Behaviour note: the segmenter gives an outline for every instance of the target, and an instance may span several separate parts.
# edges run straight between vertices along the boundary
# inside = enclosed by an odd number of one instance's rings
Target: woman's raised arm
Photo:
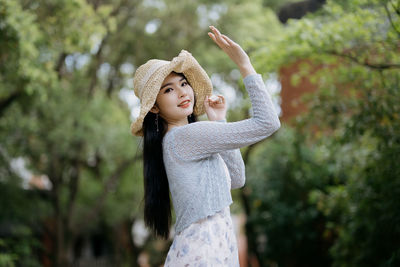
[[[217,44],[236,63],[244,77],[243,81],[252,103],[253,111],[253,116],[248,119],[235,122],[223,123],[208,121],[202,121],[172,128],[166,137],[167,144],[170,150],[174,152],[177,157],[183,160],[191,160],[203,158],[215,153],[219,153],[223,151],[241,148],[260,141],[268,137],[280,127],[280,123],[269,94],[262,79],[261,75],[257,74],[251,64],[249,57],[240,46],[214,28],[211,28],[213,32],[208,34]],[[211,111],[215,111],[219,107],[211,105],[206,105],[205,107],[207,114]]]
[[[243,77],[244,78],[251,74],[256,74],[254,68],[251,63],[250,59],[244,50],[235,42],[225,35],[220,33],[218,29],[213,26],[210,26],[212,33],[210,31],[208,34],[213,41],[225,52],[238,67]]]

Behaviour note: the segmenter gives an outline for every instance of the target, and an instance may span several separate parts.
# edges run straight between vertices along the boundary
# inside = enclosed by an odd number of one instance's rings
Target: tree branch
[[[61,78],[62,75],[61,75],[63,64],[64,66],[65,59],[67,55],[68,54],[64,52],[63,51],[60,55],[55,68],[56,73],[57,71],[58,79],[62,79]]]
[[[111,95],[114,88],[114,77],[109,77],[108,81],[109,81],[107,89],[107,97],[111,98]]]
[[[400,3],[396,8],[394,4],[391,0],[389,2],[392,6],[398,16],[400,16]]]
[[[103,49],[105,43],[109,36],[109,33],[107,33],[105,37],[102,40],[99,46],[99,48],[96,54],[95,55],[95,60],[93,65],[91,69],[90,67],[90,72],[88,76],[91,78],[91,79],[88,91],[88,97],[90,97],[93,95],[94,87],[96,86],[97,82],[97,71],[101,63],[101,56]]]
[[[25,95],[25,92],[22,90],[19,90],[15,91],[8,96],[2,99],[0,99],[0,118],[2,115],[9,106],[15,101],[19,98],[20,98]]]
[[[71,164],[72,169],[72,173],[70,177],[69,186],[69,195],[67,205],[67,209],[66,216],[67,222],[66,224],[70,230],[71,228],[71,221],[72,215],[74,212],[76,196],[77,196],[79,181],[79,163],[76,161]]]
[[[11,170],[10,162],[10,158],[8,154],[8,153],[4,147],[0,144],[0,155],[4,160],[4,165],[9,177],[12,177],[14,173],[12,169]]]
[[[132,163],[141,158],[141,155],[136,155],[136,156],[133,160],[131,159],[125,161],[120,164],[119,167],[115,170],[113,174],[109,176],[103,187],[104,189],[100,196],[98,198],[95,205],[94,206],[89,213],[85,216],[83,220],[82,220],[76,224],[74,229],[73,230],[71,226],[71,232],[76,232],[77,229],[81,229],[83,225],[87,223],[88,222],[92,221],[97,217],[101,210],[108,194],[113,190],[114,190],[117,185],[118,180],[123,172],[129,167]]]
[[[387,16],[388,17],[392,27],[394,29],[400,38],[400,32],[394,24],[393,20],[388,7],[387,4],[384,4],[384,6]],[[396,12],[398,11],[395,8]],[[393,9],[394,7],[392,3]]]
[[[367,61],[362,62],[356,57],[346,54],[342,54],[332,50],[328,51],[325,51],[325,53],[332,55],[349,59],[353,62],[366,67],[373,69],[381,70],[390,69],[395,69],[400,68],[400,64],[383,63],[377,64],[373,64]]]
[[[110,37],[110,33],[109,29],[107,29],[107,33],[100,43],[99,48],[95,56],[95,62],[93,66],[90,70],[89,77],[91,77],[91,81],[89,87],[88,93],[88,97],[92,97],[94,89],[97,83],[97,71],[102,62],[101,58],[102,56],[103,47],[105,46],[106,42],[109,38]],[[128,0],[124,0],[110,13],[110,17],[117,16],[121,10],[121,9],[126,7],[127,1]],[[116,32],[121,32],[120,28],[123,27],[131,16],[130,17],[131,12],[129,12],[127,16],[123,19],[122,18],[122,22],[117,25],[117,29]]]

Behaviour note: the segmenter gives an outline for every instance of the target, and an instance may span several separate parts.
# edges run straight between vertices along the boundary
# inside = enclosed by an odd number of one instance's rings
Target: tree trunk
[[[55,255],[55,260],[56,266],[58,266],[62,267],[67,265],[67,255],[65,249],[64,239],[65,235],[65,225],[63,219],[60,200],[59,196],[60,192],[59,188],[59,184],[53,182],[53,203],[55,218],[55,239],[56,239],[54,243],[56,244]],[[55,180],[57,179],[52,179]]]

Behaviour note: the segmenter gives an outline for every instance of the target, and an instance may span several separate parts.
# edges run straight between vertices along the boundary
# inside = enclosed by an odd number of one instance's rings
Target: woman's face
[[[192,88],[187,81],[184,76],[172,72],[167,76],[163,82],[157,97],[155,106],[151,110],[152,112],[157,113],[169,123],[167,124],[178,125],[183,125],[188,124],[187,117],[193,113],[194,103],[194,93]]]

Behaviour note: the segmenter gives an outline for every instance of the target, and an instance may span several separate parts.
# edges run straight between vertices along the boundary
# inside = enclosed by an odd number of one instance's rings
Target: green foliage
[[[106,91],[99,88],[92,96],[87,89],[93,80],[92,76],[86,76],[88,60],[82,64],[73,63],[71,68],[67,64],[67,55],[72,53],[71,58],[79,54],[81,61],[85,59],[84,53],[89,54],[94,43],[88,34],[101,38],[114,30],[113,18],[107,19],[112,9],[105,5],[95,12],[92,5],[84,1],[48,1],[40,4],[22,1],[2,1],[0,2],[1,21],[0,80],[0,101],[1,115],[0,119],[1,139],[1,188],[5,190],[0,222],[2,226],[10,224],[26,229],[23,240],[4,239],[6,251],[11,258],[4,255],[4,259],[11,259],[15,262],[28,262],[28,256],[35,262],[39,254],[50,253],[55,261],[60,262],[53,250],[45,252],[37,248],[44,232],[49,231],[54,243],[64,235],[70,236],[65,246],[72,246],[76,236],[80,235],[90,228],[86,220],[91,214],[92,205],[80,214],[80,207],[86,203],[79,203],[81,193],[86,191],[78,189],[78,180],[90,180],[89,188],[100,187],[93,199],[106,192],[102,206],[107,199],[107,192],[117,187],[118,182],[106,189],[102,189],[110,177],[123,175],[127,180],[134,172],[128,173],[121,170],[121,174],[114,172],[133,158],[135,151],[129,131],[129,112],[117,95],[110,96]],[[21,186],[10,168],[11,159],[23,156],[31,173],[48,175],[54,187],[47,198],[44,193],[32,199]],[[129,195],[113,205],[124,206],[124,214],[117,221],[125,220],[132,215],[127,211],[135,200],[135,196]],[[44,224],[44,220],[52,221],[49,217],[65,222],[65,228],[56,233],[50,223]],[[47,213],[39,212],[40,203],[46,204]],[[134,187],[135,180],[131,179],[128,187]],[[10,232],[11,237],[18,236],[16,232]]]
[[[237,79],[229,75],[234,68],[227,56],[223,54],[207,36],[208,25],[213,24],[225,29],[228,35],[254,42],[268,35],[262,24],[270,23],[271,31],[279,27],[273,13],[264,7],[261,1],[134,1],[102,1],[68,0],[52,1],[0,0],[0,138],[2,142],[0,146],[0,184],[6,188],[11,184],[18,189],[21,185],[10,165],[13,158],[23,157],[31,174],[47,174],[53,187],[33,202],[21,189],[18,196],[8,194],[10,205],[1,210],[1,223],[7,222],[9,214],[20,217],[19,224],[32,231],[26,235],[26,248],[31,248],[30,252],[24,254],[13,245],[10,239],[2,240],[7,248],[1,259],[9,264],[30,255],[35,258],[49,255],[49,259],[54,265],[61,266],[68,263],[67,254],[74,250],[78,243],[104,230],[103,237],[116,261],[130,266],[136,264],[138,255],[145,248],[161,263],[166,251],[152,248],[161,245],[150,238],[143,247],[137,248],[130,239],[117,238],[124,230],[123,237],[130,236],[129,226],[131,222],[142,218],[143,183],[140,156],[140,139],[132,137],[129,131],[130,120],[128,107],[119,93],[128,91],[132,94],[132,78],[135,68],[151,58],[171,59],[182,49],[188,49],[209,72],[217,72],[229,82],[237,83]],[[53,245],[48,252],[36,247],[31,242],[39,240],[44,232],[49,233]],[[26,202],[46,206],[46,213],[22,208]],[[253,31],[247,30],[250,25],[255,25]]]
[[[326,230],[326,219],[311,197],[315,189],[324,191],[326,186],[335,184],[335,175],[326,161],[324,147],[308,147],[296,132],[288,128],[282,128],[274,138],[272,142],[267,142],[258,148],[252,155],[251,163],[247,168],[248,183],[251,206],[251,215],[248,220],[248,224],[252,225],[255,230],[255,236],[248,237],[257,240],[257,249],[260,256],[260,260],[264,265],[276,263],[282,266],[329,266],[331,262],[328,249],[332,242],[332,233]]]
[[[369,153],[361,169],[352,170],[346,189],[348,197],[349,213],[341,216],[343,230],[339,232],[340,236],[332,251],[337,261],[338,266],[366,265],[377,266],[397,266],[400,261],[399,252],[400,242],[399,244],[400,231],[398,227],[400,220],[398,212],[400,208],[400,169],[398,165],[398,156],[400,152],[400,128],[399,121],[395,114],[399,114],[400,108],[400,93],[398,89],[398,76],[394,80],[390,79],[392,75],[397,76],[399,75],[389,72],[383,77],[385,83],[378,87],[366,88],[364,98],[358,102],[357,110],[350,121],[346,125],[342,140],[347,143],[356,143],[359,138],[373,139],[363,147],[373,144],[374,150]]]
[[[129,134],[129,107],[121,100],[120,93],[132,89],[132,76],[135,68],[150,58],[170,59],[182,49],[188,49],[210,73],[216,73],[235,88],[239,102],[229,115],[231,121],[248,117],[249,101],[242,98],[246,92],[235,75],[234,66],[206,35],[208,25],[213,24],[242,44],[261,73],[277,72],[280,67],[302,59],[309,60],[294,77],[292,82],[307,77],[319,87],[318,92],[303,98],[309,105],[309,114],[298,118],[295,129],[282,129],[273,142],[264,142],[250,159],[248,172],[252,216],[248,219],[255,231],[249,239],[258,242],[261,265],[277,263],[286,266],[317,266],[332,264],[336,266],[395,266],[399,260],[399,168],[397,163],[399,152],[399,69],[400,56],[398,48],[400,23],[398,1],[358,0],[327,1],[323,9],[300,20],[292,20],[282,27],[271,9],[277,10],[285,1],[208,1],[102,1],[68,0],[50,1],[0,0],[0,190],[0,229],[12,223],[14,233],[0,240],[0,264],[13,266],[24,260],[35,267],[37,256],[50,253],[53,265],[62,265],[78,240],[102,233],[116,260],[123,265],[135,265],[138,254],[144,249],[148,251],[154,264],[162,263],[168,245],[151,238],[139,249],[129,240],[118,238],[122,230],[125,237],[130,235],[129,226],[132,221],[141,219],[142,183],[139,139]],[[32,174],[46,174],[54,185],[49,192],[23,190],[10,164],[11,160],[22,156]],[[44,251],[38,241],[44,231],[50,232],[57,247],[52,251]],[[55,222],[50,228],[43,220]]]
[[[399,223],[400,169],[398,163],[398,156],[400,152],[399,125],[400,104],[399,83],[400,54],[398,48],[400,34],[399,1],[328,1],[321,11],[300,20],[291,20],[282,33],[273,40],[257,47],[252,55],[258,67],[266,72],[278,71],[280,67],[305,59],[313,66],[304,66],[294,76],[293,81],[303,78],[311,80],[318,88],[317,92],[305,96],[303,100],[308,106],[308,112],[296,118],[294,132],[296,139],[305,142],[298,145],[289,138],[283,142],[278,135],[277,142],[281,142],[282,151],[273,145],[265,146],[265,152],[253,159],[260,165],[263,157],[266,161],[264,171],[251,175],[258,178],[267,177],[251,186],[254,191],[254,203],[258,203],[252,223],[265,230],[267,241],[261,254],[265,262],[275,262],[284,266],[294,266],[287,259],[293,259],[299,267],[304,265],[302,255],[283,255],[278,252],[297,252],[293,244],[307,233],[317,234],[316,239],[329,241],[324,248],[329,249],[329,254],[325,254],[320,262],[332,262],[332,266],[397,266],[400,261],[400,234]],[[313,217],[306,216],[308,207],[324,222],[318,226],[313,225]],[[310,228],[300,230],[293,234],[294,229],[298,229],[298,221],[306,217],[305,224]],[[299,251],[313,251],[312,242],[301,247]],[[319,265],[308,258],[305,266]],[[286,181],[295,189],[287,193]],[[313,181],[306,190],[301,184]],[[302,178],[301,183],[294,178],[296,173]],[[296,153],[300,146],[300,151],[308,151],[310,154]],[[308,206],[300,205],[308,198]],[[265,218],[270,218],[267,225]],[[263,187],[264,193],[259,192]]]
[[[13,238],[0,239],[0,248],[2,252],[0,252],[0,265],[6,267],[22,266],[33,267],[37,267],[41,266],[37,260],[32,248],[38,247],[39,245],[36,239],[30,234],[29,228],[25,228],[25,233],[21,234],[21,229],[18,231],[13,233],[14,235],[22,235],[17,238],[13,237]]]
[[[337,62],[340,57],[348,58],[360,63],[390,62],[394,63],[399,61],[397,46],[399,33],[395,30],[400,28],[398,19],[393,20],[394,28],[388,21],[388,16],[385,9],[385,4],[394,17],[395,13],[389,1],[378,1],[367,0],[363,1],[327,1],[322,10],[315,15],[310,15],[300,20],[290,20],[283,34],[276,35],[274,39],[266,43],[258,45],[259,49],[253,55],[255,59],[255,64],[264,71],[273,71],[285,64],[291,63],[300,58],[310,58],[327,63]],[[370,57],[372,52],[375,57]]]
[[[42,245],[38,241],[33,230],[38,228],[40,223],[44,223],[44,219],[49,208],[46,202],[42,200],[39,192],[22,190],[15,181],[17,177],[12,177],[13,181],[5,184],[3,180],[0,189],[0,225],[1,229],[0,248],[0,266],[40,266],[37,257],[38,252],[42,250]],[[29,202],[25,201],[29,198]]]

